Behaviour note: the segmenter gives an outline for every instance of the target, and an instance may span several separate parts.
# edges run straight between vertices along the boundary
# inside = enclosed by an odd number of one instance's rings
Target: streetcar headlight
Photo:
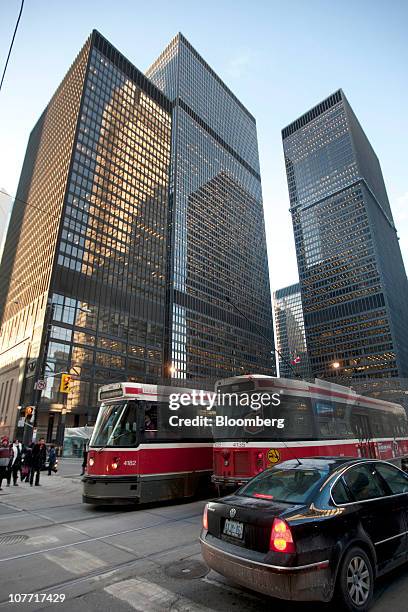
[[[91,466],[91,468],[94,464],[94,460],[95,459],[91,458],[89,460],[89,466]]]
[[[114,458],[114,459],[111,465],[112,469],[114,470],[118,469],[119,465],[119,460],[118,458]]]

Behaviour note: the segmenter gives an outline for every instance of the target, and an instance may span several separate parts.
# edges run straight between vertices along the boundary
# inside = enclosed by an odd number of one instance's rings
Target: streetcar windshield
[[[114,447],[115,446],[136,446],[138,442],[138,417],[137,402],[133,401],[124,401],[106,405],[102,404],[100,410],[91,441],[90,446]]]

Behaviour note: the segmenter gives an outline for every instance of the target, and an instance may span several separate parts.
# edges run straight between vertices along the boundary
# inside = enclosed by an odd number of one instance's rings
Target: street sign
[[[46,387],[46,382],[44,379],[40,379],[39,381],[38,379],[34,385],[34,388],[37,390],[44,390]]]
[[[23,418],[19,418],[17,423],[17,427],[24,427],[25,421],[25,419]]]

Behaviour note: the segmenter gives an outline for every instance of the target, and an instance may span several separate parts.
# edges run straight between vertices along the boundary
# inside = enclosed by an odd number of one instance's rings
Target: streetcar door
[[[367,415],[359,414],[354,414],[352,418],[352,427],[355,434],[359,441],[359,445],[361,456],[367,458],[376,458],[376,454],[374,444],[372,441],[372,435],[369,420]]]

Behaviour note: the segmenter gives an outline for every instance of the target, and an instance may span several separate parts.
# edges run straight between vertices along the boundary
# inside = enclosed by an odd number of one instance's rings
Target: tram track
[[[107,539],[138,532],[145,531],[149,529],[180,522],[201,516],[201,512],[196,514],[179,518],[160,521],[148,525],[103,535],[99,536],[91,537],[76,541],[71,543],[63,544],[56,546],[11,556],[9,557],[0,558],[0,564],[21,559],[72,547],[93,542],[102,541]],[[56,525],[51,525],[48,527],[55,526]]]
[[[72,524],[90,521],[95,519],[95,515],[90,517],[74,519],[67,521],[54,521],[44,515],[37,514],[32,511],[23,510],[23,512],[36,518],[40,518],[47,521],[50,524],[28,527],[29,531],[38,529],[42,530],[60,526],[69,528]],[[117,513],[108,514],[99,516],[100,519],[118,517],[124,515],[118,511]],[[2,533],[0,529],[0,535],[9,535],[18,534],[22,532],[21,528]],[[144,512],[153,517],[159,516],[158,513],[148,512],[146,509]],[[196,513],[194,515],[182,517],[186,520],[197,517]],[[28,530],[26,529],[22,531]]]
[[[101,519],[105,518],[112,518],[127,515],[137,511],[141,511],[151,516],[155,517],[160,516],[159,511],[161,507],[145,508],[140,506],[136,506],[129,509],[125,509],[115,512],[101,512],[96,515],[94,514],[69,520],[58,521],[53,519],[45,514],[39,513],[43,510],[49,510],[61,508],[66,509],[68,508],[83,507],[83,503],[62,505],[39,508],[34,510],[22,509],[18,512],[0,516],[0,520],[8,518],[12,519],[18,516],[25,516],[29,515],[35,518],[39,518],[49,522],[49,524],[30,527],[27,529],[48,529],[53,527],[64,526],[68,527],[72,524],[94,520],[97,518]],[[9,535],[22,532],[20,528],[5,532]],[[183,517],[187,520],[196,516],[196,514],[192,514],[194,515]],[[0,525],[0,535],[2,534],[1,529],[1,522]]]

